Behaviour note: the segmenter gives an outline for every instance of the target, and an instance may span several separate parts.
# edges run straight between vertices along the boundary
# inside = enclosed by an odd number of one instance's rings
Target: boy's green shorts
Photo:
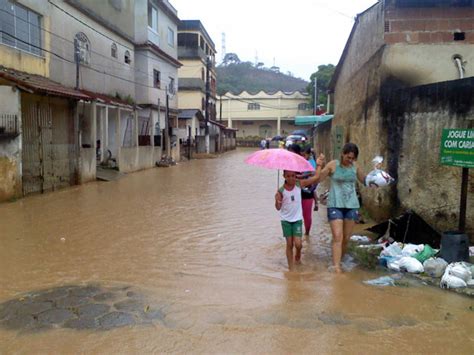
[[[281,221],[282,228],[284,237],[286,238],[291,237],[302,237],[302,220],[299,220],[295,222]]]

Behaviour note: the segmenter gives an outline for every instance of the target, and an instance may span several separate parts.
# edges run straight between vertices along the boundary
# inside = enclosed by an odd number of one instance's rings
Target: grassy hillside
[[[237,94],[244,90],[251,92],[257,92],[261,90],[271,92],[280,90],[285,91],[294,91],[298,90],[305,91],[308,84],[306,81],[266,68],[256,68],[249,62],[242,62],[229,64],[224,66],[222,65],[216,68],[217,72],[217,91],[219,94],[230,91]]]

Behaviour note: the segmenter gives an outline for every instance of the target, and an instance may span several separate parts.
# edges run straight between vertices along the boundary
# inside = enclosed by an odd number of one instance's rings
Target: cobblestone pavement
[[[0,304],[0,326],[11,330],[39,330],[59,327],[77,329],[99,329],[106,330],[123,326],[141,324],[149,324],[155,321],[162,321],[164,317],[164,305],[158,306],[151,306],[145,297],[131,287],[111,287],[107,288],[96,285],[86,285],[84,286],[66,286],[29,293]]]

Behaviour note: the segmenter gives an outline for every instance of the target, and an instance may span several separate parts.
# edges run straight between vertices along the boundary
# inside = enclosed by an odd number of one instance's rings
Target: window
[[[258,103],[249,103],[248,106],[248,110],[260,110],[260,104]]]
[[[298,106],[298,110],[308,110],[308,104],[306,103],[299,103]]]
[[[160,88],[161,86],[161,75],[160,71],[154,69],[153,72],[153,86],[156,88]]]
[[[148,26],[156,32],[158,32],[158,11],[156,7],[154,7],[149,1],[148,6]]]
[[[176,90],[175,89],[175,79],[171,77],[169,77],[169,84],[168,89],[169,93],[174,94]]]
[[[255,123],[252,121],[242,121],[242,125],[252,125]]]
[[[205,45],[204,40],[202,36],[200,36],[200,46],[203,51],[205,49]]]
[[[85,34],[81,32],[80,32],[76,34],[75,39],[75,43],[77,43],[78,49],[79,60],[81,63],[89,65],[90,64],[91,56],[91,47],[90,42]]]
[[[168,44],[172,47],[174,47],[174,31],[170,28],[168,26]]]
[[[115,58],[118,58],[117,50],[117,46],[114,42],[111,47],[111,56]]]
[[[10,2],[6,0],[0,0],[0,31],[0,43],[1,43],[38,55],[42,55],[41,45],[40,20],[41,16],[22,6]]]
[[[124,62],[127,64],[131,64],[131,59],[130,52],[127,50],[124,55]]]

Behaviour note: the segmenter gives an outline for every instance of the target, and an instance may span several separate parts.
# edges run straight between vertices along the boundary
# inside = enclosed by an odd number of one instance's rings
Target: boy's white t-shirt
[[[301,192],[301,188],[299,182],[297,181],[295,187],[290,191],[286,190],[283,185],[278,191],[283,194],[282,206],[279,212],[282,221],[293,222],[297,221],[302,220],[302,209]]]

